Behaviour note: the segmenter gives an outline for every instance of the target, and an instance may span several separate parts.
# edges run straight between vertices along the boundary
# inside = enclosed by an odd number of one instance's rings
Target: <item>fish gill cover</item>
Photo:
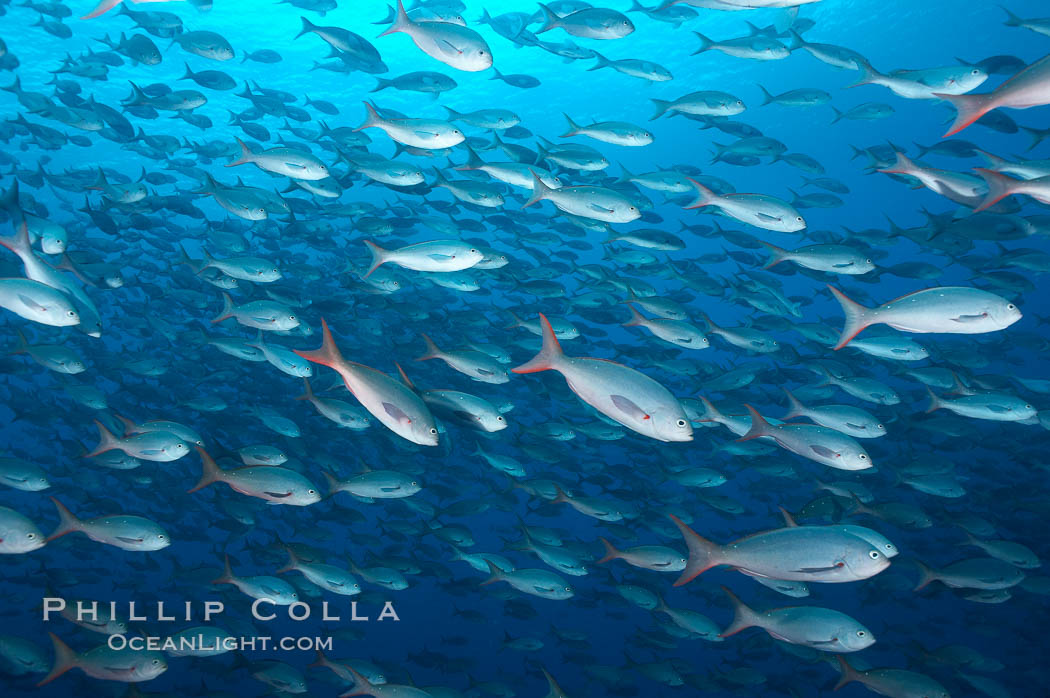
[[[0,696],[372,695],[380,698],[482,696],[823,696],[1046,696],[1046,472],[1050,399],[1046,330],[1050,176],[1050,8],[1026,0],[684,0],[659,4],[432,0],[391,7],[378,0],[0,0],[0,398]]]

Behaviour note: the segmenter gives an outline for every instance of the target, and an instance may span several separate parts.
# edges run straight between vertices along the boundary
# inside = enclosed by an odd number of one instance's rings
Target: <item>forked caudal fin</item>
[[[967,128],[986,114],[996,108],[993,94],[972,94],[952,95],[934,92],[933,96],[950,102],[957,109],[957,115],[955,121],[943,137],[949,137]]]
[[[989,191],[979,205],[974,209],[974,213],[986,210],[1003,199],[1016,193],[1021,193],[1026,184],[1026,180],[1014,179],[994,170],[983,168],[975,168],[974,170],[985,182]]]
[[[81,521],[55,497],[49,497],[55,506],[59,517],[59,523],[55,530],[47,537],[46,541],[49,542],[62,536],[72,533],[81,529]]]
[[[368,248],[372,256],[372,259],[369,268],[362,278],[367,278],[380,266],[388,261],[388,251],[369,240],[362,241]]]
[[[549,194],[553,190],[544,183],[539,175],[534,171],[530,169],[533,179],[533,187],[531,196],[522,207],[523,209],[531,206],[544,199],[549,198]]]
[[[213,483],[223,480],[224,472],[217,464],[211,456],[201,447],[197,445],[196,449],[201,458],[202,466],[202,473],[201,477],[195,486],[187,491],[187,493],[193,493]]]
[[[546,317],[541,313],[539,319],[542,331],[542,347],[538,354],[526,363],[512,369],[512,373],[521,374],[534,373],[549,370],[557,370],[558,365],[565,355],[550,323]]]
[[[37,688],[49,683],[76,666],[78,656],[74,650],[73,650],[54,634],[49,632],[49,636],[52,642],[54,651],[54,661],[51,671],[40,681],[36,684]]]
[[[697,191],[697,197],[694,202],[683,208],[688,209],[694,209],[710,205],[716,202],[719,198],[719,196],[699,182],[694,179],[687,177],[686,179],[691,182]]]
[[[404,7],[402,0],[397,0],[396,14],[392,23],[386,30],[379,34],[377,38],[391,34],[401,32],[406,32],[413,24]]]
[[[842,655],[836,655],[841,673],[840,678],[833,688],[835,691],[852,682],[860,680],[861,674],[850,665]]]
[[[870,316],[871,309],[854,302],[838,289],[829,285],[828,287],[841,306],[845,316],[845,323],[838,342],[832,349],[838,350],[845,346],[865,328],[876,323]]]
[[[343,359],[325,319],[322,317],[322,346],[315,350],[306,351],[300,350],[294,350],[297,355],[311,362],[330,367],[336,367],[344,363]]]
[[[599,537],[604,547],[605,553],[603,557],[597,561],[597,564],[603,564],[621,557],[621,552],[614,547],[605,537]]]
[[[688,550],[688,563],[679,578],[675,581],[674,586],[681,586],[687,583],[704,572],[723,563],[722,547],[702,537],[677,517],[673,515],[669,515],[683,536]]]
[[[751,419],[751,425],[749,431],[736,440],[739,442],[747,441],[765,436],[769,436],[773,434],[773,428],[755,408],[750,405],[745,405]]]
[[[732,623],[723,631],[718,636],[724,638],[734,635],[747,628],[761,625],[761,618],[757,613],[745,604],[731,591],[727,587],[721,586],[722,590],[726,593],[733,606],[734,612],[734,617]]]
[[[87,458],[92,458],[119,447],[120,440],[111,432],[99,420],[93,420],[99,432],[99,443],[94,450],[84,456]]]

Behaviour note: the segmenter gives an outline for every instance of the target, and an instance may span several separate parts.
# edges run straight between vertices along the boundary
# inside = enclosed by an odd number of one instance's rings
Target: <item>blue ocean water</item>
[[[503,76],[529,75],[540,84],[524,89],[494,78],[493,69],[467,73],[427,55],[403,32],[377,38],[386,3],[129,3],[86,21],[92,2],[0,2],[0,234],[16,249],[22,214],[61,225],[69,242],[34,242],[33,260],[75,268],[52,271],[96,305],[102,336],[36,322],[6,310],[0,316],[5,343],[61,347],[0,358],[0,504],[49,534],[60,525],[52,496],[85,521],[106,514],[144,517],[168,540],[158,550],[145,546],[143,523],[97,520],[40,548],[3,556],[0,667],[4,696],[341,694],[360,689],[377,696],[829,695],[839,677],[837,637],[811,621],[809,644],[775,639],[756,627],[722,639],[734,612],[721,585],[755,608],[831,608],[859,622],[875,643],[844,655],[855,669],[905,669],[938,682],[952,696],[1046,694],[1042,663],[1048,579],[1028,557],[1043,558],[1047,226],[1038,195],[1011,197],[973,214],[988,192],[972,169],[990,165],[978,150],[1039,170],[1047,156],[1045,108],[1005,109],[943,140],[956,112],[942,99],[911,99],[817,59],[795,37],[859,52],[885,80],[888,75],[922,90],[953,91],[945,71],[891,76],[892,71],[951,67],[966,80],[965,64],[991,73],[972,92],[990,91],[1046,54],[1047,35],[1005,23],[1002,7],[977,0],[826,0],[787,11],[697,9],[677,25],[617,4],[635,30],[620,39],[569,36],[561,27],[537,34],[544,21],[536,3],[423,3],[414,18],[460,20],[477,32]],[[849,583],[819,583],[845,566],[848,551],[813,550],[831,562],[795,575],[812,577],[802,598],[767,588],[733,568],[748,569],[727,556],[724,566],[674,587],[688,553],[670,514],[719,545],[783,526],[779,506],[795,514],[801,525],[870,527],[901,552],[879,573]],[[977,334],[899,332],[882,324],[834,351],[844,312],[826,286],[870,307],[933,286],[978,288],[1020,308],[1021,320]],[[790,450],[784,438],[736,442],[746,432],[746,404],[768,418],[783,417],[786,387],[805,404],[862,408],[886,428],[879,439],[852,439],[875,467],[847,471]],[[456,169],[472,150],[484,162],[544,167],[565,186],[586,185],[642,211],[634,220],[609,222],[608,199],[582,193],[585,215],[569,216],[547,199],[525,209],[529,188]],[[212,657],[90,652],[113,637],[163,637],[206,624],[232,636],[304,641],[303,650],[261,646]],[[719,206],[687,209],[698,189],[667,191],[625,180],[624,172],[690,176],[720,194],[756,192],[805,217],[805,229],[780,233],[768,212],[746,220]],[[541,347],[538,312],[571,328],[561,348],[570,356],[613,359],[631,370],[569,385],[561,375],[506,373]],[[253,347],[261,318],[278,306],[298,324],[266,333],[267,345],[306,352],[319,348],[325,319],[344,358],[391,376],[350,395],[336,371],[286,352],[270,363]],[[224,555],[238,577],[278,576],[307,604],[311,617],[300,622],[251,615],[252,592],[213,582],[223,576]],[[783,262],[768,269],[761,241],[791,250],[808,245],[844,244],[875,270],[851,276]],[[385,119],[429,118],[467,141],[446,148],[397,147],[378,127],[350,132],[365,121],[370,100]],[[56,615],[45,621],[44,599],[134,602],[146,619],[90,630]],[[313,194],[284,172],[248,164],[224,168],[242,156],[236,138],[255,152],[286,147],[263,165],[287,170],[296,153],[323,161],[336,197]],[[654,101],[718,90],[746,105],[742,114],[666,115],[654,120]],[[565,139],[567,114],[579,125],[622,121],[652,134],[652,143],[634,148],[579,135]],[[658,383],[684,411],[693,439],[665,442],[644,432],[667,403],[635,371]],[[646,317],[685,322],[666,331],[703,333],[710,346],[698,351],[621,324],[630,319],[625,299]],[[370,240],[388,250],[440,240],[464,241],[452,250],[395,259],[367,277]],[[791,50],[783,60],[757,60],[700,43],[755,36]],[[392,88],[375,91],[377,80],[434,70],[457,85],[439,95]],[[423,183],[389,187],[362,171],[367,157],[381,156],[422,172]],[[331,49],[302,19],[364,37],[382,63]],[[170,36],[208,30],[224,37],[235,57],[219,62],[173,43]],[[593,146],[608,162],[594,171],[560,164],[541,140]],[[460,391],[481,398],[464,409],[389,387],[399,365],[421,391]],[[442,177],[497,187],[503,205],[488,208],[433,185]],[[669,70],[666,81],[640,79],[596,64],[593,50],[610,60],[643,59]],[[101,40],[148,36],[163,59],[155,66],[135,62]],[[831,101],[810,106],[763,105],[763,89],[826,91]],[[937,568],[972,559],[976,572],[918,589],[920,563]],[[242,473],[188,494],[202,474],[194,436],[225,471]],[[601,563],[604,537],[621,549],[658,545],[650,551],[656,570],[618,559]],[[482,586],[493,554],[517,570],[541,570],[513,587],[504,580]],[[55,668],[50,632],[78,653],[68,672],[37,686]],[[348,482],[367,468],[386,487],[332,493],[326,475]],[[240,448],[264,444],[283,456],[250,474]],[[494,130],[460,114],[507,109],[521,122]],[[125,416],[133,426],[119,447],[96,457],[97,421],[121,438]],[[283,544],[308,564],[327,564],[312,583],[298,572],[277,573],[288,560]],[[928,167],[920,177],[877,173],[893,163],[895,150]],[[196,90],[207,102],[192,109],[164,110],[170,90]],[[311,386],[347,429],[299,398],[309,364]],[[184,78],[188,70],[223,72],[233,89],[213,89]],[[1005,5],[1021,19],[1048,15],[1044,2],[1009,0]],[[17,255],[0,251],[0,278],[29,277]],[[235,304],[269,304],[214,323],[227,290]],[[863,353],[859,340],[884,337],[894,348],[887,357]],[[438,430],[436,447],[403,438],[421,424]],[[249,281],[259,258],[281,272],[276,282]],[[749,343],[717,328],[745,328],[776,344]],[[483,12],[519,30],[512,40],[480,20]],[[485,261],[467,270],[449,260],[480,249]],[[425,353],[424,333],[449,360],[412,361]],[[40,490],[20,478],[36,465],[50,485]],[[215,200],[249,201],[250,221]],[[928,385],[949,407],[926,415]],[[714,421],[702,395],[743,432]],[[870,104],[879,118],[835,118]],[[202,620],[205,602],[226,606],[209,624]],[[376,685],[354,688],[347,665]],[[269,49],[280,61],[242,60]],[[318,641],[331,666],[314,666]],[[228,265],[204,268],[205,251]],[[794,563],[795,548],[769,547]],[[408,130],[430,138],[434,122]],[[639,242],[607,239],[639,230]],[[178,620],[158,619],[159,600]],[[303,495],[309,506],[276,506]],[[839,694],[862,695],[860,681]]]

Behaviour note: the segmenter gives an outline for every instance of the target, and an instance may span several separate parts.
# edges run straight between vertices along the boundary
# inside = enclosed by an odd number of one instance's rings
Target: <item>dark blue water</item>
[[[859,621],[877,642],[847,658],[856,669],[903,668],[933,678],[954,696],[1043,696],[1047,578],[1032,564],[1019,584],[976,579],[991,591],[934,584],[915,592],[919,568],[990,556],[966,543],[963,515],[979,516],[993,530],[970,529],[978,539],[1016,542],[1044,557],[1046,409],[1046,214],[1037,198],[1012,196],[965,226],[987,189],[965,204],[908,179],[875,172],[898,150],[936,170],[967,174],[988,164],[974,148],[1014,161],[1048,158],[1046,108],[998,110],[936,150],[955,113],[940,99],[906,99],[814,58],[783,30],[793,21],[807,41],[847,46],[882,73],[994,61],[1003,66],[973,91],[986,92],[1046,54],[1047,35],[1004,23],[1003,9],[977,0],[896,1],[822,0],[798,12],[698,10],[678,26],[629,11],[636,31],[615,41],[571,37],[531,16],[517,46],[478,17],[538,11],[534,2],[427,3],[426,12],[461,17],[484,38],[502,75],[529,75],[540,84],[528,89],[445,65],[419,51],[403,33],[378,38],[386,4],[344,1],[324,14],[296,4],[219,0],[206,12],[182,2],[127,5],[130,11],[171,13],[186,31],[216,31],[234,48],[233,60],[215,61],[174,44],[164,14],[132,19],[119,8],[85,21],[92,2],[0,3],[0,85],[21,84],[0,94],[0,189],[21,192],[0,214],[0,234],[13,237],[23,213],[62,225],[80,277],[55,271],[98,306],[102,337],[0,312],[4,346],[53,345],[75,353],[87,370],[67,376],[21,352],[0,359],[0,505],[29,518],[47,536],[59,525],[52,496],[83,519],[125,513],[160,525],[171,544],[155,551],[127,550],[72,532],[28,553],[4,555],[0,575],[0,678],[3,695],[185,695],[342,694],[352,684],[315,662],[317,649],[374,679],[373,695],[413,695],[379,684],[415,685],[432,696],[545,695],[544,668],[569,696],[828,695],[840,675],[834,653],[775,640],[760,629],[705,640],[623,597],[624,584],[642,587],[724,629],[734,616],[721,584],[758,610],[800,605],[835,609]],[[314,393],[348,403],[372,424],[365,430],[342,429],[302,400],[302,378],[221,352],[209,339],[256,340],[256,330],[230,319],[218,324],[225,274],[185,263],[180,245],[192,260],[252,256],[272,262],[283,278],[270,284],[240,279],[230,292],[237,305],[276,296],[300,321],[291,331],[266,333],[267,344],[305,351],[319,347],[323,317],[345,358],[393,376],[398,363],[421,390],[458,389],[500,407],[508,428],[488,434],[439,415],[437,447],[410,442],[367,414],[330,368],[311,363]],[[574,136],[603,154],[609,167],[593,173],[536,160],[565,184],[610,187],[643,208],[642,218],[602,230],[598,216],[573,222],[548,201],[522,210],[530,191],[453,167],[467,161],[467,149],[399,152],[380,129],[334,134],[365,121],[365,99],[390,114],[432,119],[497,107],[521,118],[502,140],[536,152],[540,138],[564,144],[565,120],[626,122],[651,131],[653,143],[633,148]],[[675,588],[678,573],[638,569],[619,559],[600,565],[602,536],[622,549],[647,544],[687,553],[671,513],[718,544],[782,526],[778,506],[812,526],[846,522],[876,529],[901,550],[888,569],[860,582],[809,585],[809,597],[790,599],[725,566]],[[514,324],[508,310],[531,324],[539,313],[572,325],[580,336],[561,342],[567,355],[612,359],[655,380],[683,404],[694,433],[690,442],[659,442],[605,417],[581,402],[554,371],[478,382],[440,361],[419,362],[426,332],[444,350],[480,348],[522,364],[541,348],[539,337]],[[162,419],[190,428],[227,472],[244,465],[233,449],[261,444],[276,448],[322,498],[306,507],[272,505],[219,483],[188,494],[201,475],[201,458],[184,438],[185,457],[121,470],[84,455],[98,443],[94,419],[118,431],[118,413],[139,425]],[[938,285],[982,289],[1020,307],[1021,320],[983,334],[907,334],[879,325],[859,336],[914,339],[929,356],[912,362],[831,348],[844,321],[827,283],[868,307]],[[749,404],[771,419],[785,414],[784,387],[808,405],[845,404],[871,412],[888,434],[861,442],[875,468],[839,471],[764,441],[733,443],[738,435],[706,418],[699,395],[736,416]],[[145,617],[113,636],[163,638],[187,627],[218,626],[235,638],[299,639],[302,649],[251,648],[214,657],[85,654],[111,637],[41,612],[44,599],[115,601],[123,618],[131,600]],[[658,191],[619,181],[622,171],[696,176],[720,193],[759,193],[795,204],[806,229],[781,233],[687,206],[695,193]],[[384,265],[376,276],[399,285],[368,284],[366,238],[389,249],[436,240],[464,240],[510,262],[446,274]],[[318,196],[252,164],[226,169],[240,154],[237,137],[257,152],[283,145],[323,161],[336,181],[336,197]],[[965,392],[1013,399],[1030,411],[1024,419],[927,410],[927,383],[908,370],[954,370]],[[305,621],[253,619],[250,596],[219,584],[225,554],[238,576],[271,575],[291,583],[311,613]],[[674,300],[711,345],[701,351],[676,346],[624,324],[631,295]],[[858,276],[806,270],[788,261],[763,271],[768,256],[757,240],[792,249],[824,242],[850,246],[877,268]],[[327,592],[284,567],[286,543],[306,562],[399,570],[408,588],[388,589],[358,572],[359,595]],[[515,568],[553,572],[574,589],[571,599],[521,593],[456,557],[462,553],[503,555]],[[702,90],[729,92],[748,106],[736,116],[652,119],[653,103]],[[423,486],[411,497],[367,500],[344,492],[329,497],[324,472],[346,481],[366,469],[396,473]],[[696,51],[696,31],[717,41],[748,36],[748,21],[793,51],[781,61]],[[606,58],[656,61],[675,77],[654,83],[543,49],[569,40]],[[302,29],[302,18],[354,32],[372,43],[384,65],[329,58],[329,44]],[[718,148],[737,142],[742,124],[821,165],[812,173],[765,154],[712,159]],[[225,187],[250,186],[270,197],[265,220],[245,220],[201,193],[206,172]],[[395,189],[352,170],[339,151],[354,159],[373,153],[421,168],[426,182]],[[586,573],[574,577],[521,550],[523,524],[540,541],[549,530]],[[435,186],[435,170],[450,179],[495,183],[506,197],[502,207],[479,207]],[[874,378],[900,398],[878,405],[823,383],[821,366],[838,376]],[[128,107],[131,82],[159,104],[168,89],[199,91],[207,103],[182,112]],[[457,84],[439,95],[373,87],[410,71],[438,71]],[[704,313],[721,327],[757,329],[778,343],[775,353],[751,352],[710,331]],[[155,65],[136,64],[101,41],[148,35],[164,59]],[[455,121],[483,162],[507,162],[488,128]],[[762,105],[761,85],[773,94],[816,87],[832,99],[816,106]],[[679,236],[679,249],[658,250],[605,239],[642,228]],[[49,631],[79,654],[73,669],[39,688],[54,659]],[[26,471],[6,457],[37,465],[51,486],[31,491],[3,474]],[[716,488],[685,487],[675,474],[702,466],[727,478]],[[837,492],[863,484],[881,517],[854,511],[855,501],[821,488],[829,482]],[[116,191],[94,188],[100,167],[111,185],[145,182],[145,195],[122,203]],[[601,520],[553,499],[555,485],[613,515]],[[217,90],[184,79],[187,70],[223,72],[237,87]],[[835,112],[873,103],[892,107],[881,119],[835,119]],[[521,463],[525,473],[503,474],[478,455],[478,447]],[[1050,14],[1040,1],[1009,0],[1009,10],[1025,20]],[[295,437],[269,428],[255,414],[261,407],[295,423]],[[808,207],[798,196],[833,193],[805,180],[832,179],[839,198]],[[944,475],[959,491],[923,491],[908,482]],[[0,278],[26,275],[16,254],[1,250]],[[279,63],[241,59],[262,49],[279,53]],[[35,243],[35,256],[57,266],[62,256]],[[208,601],[223,601],[224,612],[204,624]],[[156,677],[132,682],[128,661]],[[101,392],[105,405],[82,399],[85,387]],[[476,284],[474,291],[446,287],[452,278]],[[158,620],[157,601],[178,617]],[[322,621],[322,601],[341,619]],[[378,620],[387,603],[399,619]],[[959,398],[933,381],[935,394]]]

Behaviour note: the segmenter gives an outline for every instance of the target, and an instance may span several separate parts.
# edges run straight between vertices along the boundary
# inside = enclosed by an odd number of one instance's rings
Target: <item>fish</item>
[[[1021,319],[1021,312],[1014,304],[993,293],[979,289],[964,287],[937,287],[914,292],[874,308],[868,308],[853,301],[838,289],[829,285],[829,289],[842,308],[847,321],[834,349],[841,349],[866,328],[876,324],[885,324],[903,332],[924,333],[979,334],[1004,330]]]
[[[544,315],[539,315],[543,333],[542,349],[533,359],[510,370],[518,375],[553,370],[564,376],[570,389],[583,401],[616,422],[636,432],[661,441],[691,441],[693,436],[691,425],[681,405],[667,389],[652,379],[633,369],[610,361],[590,358],[576,358],[565,355],[550,323]]]

